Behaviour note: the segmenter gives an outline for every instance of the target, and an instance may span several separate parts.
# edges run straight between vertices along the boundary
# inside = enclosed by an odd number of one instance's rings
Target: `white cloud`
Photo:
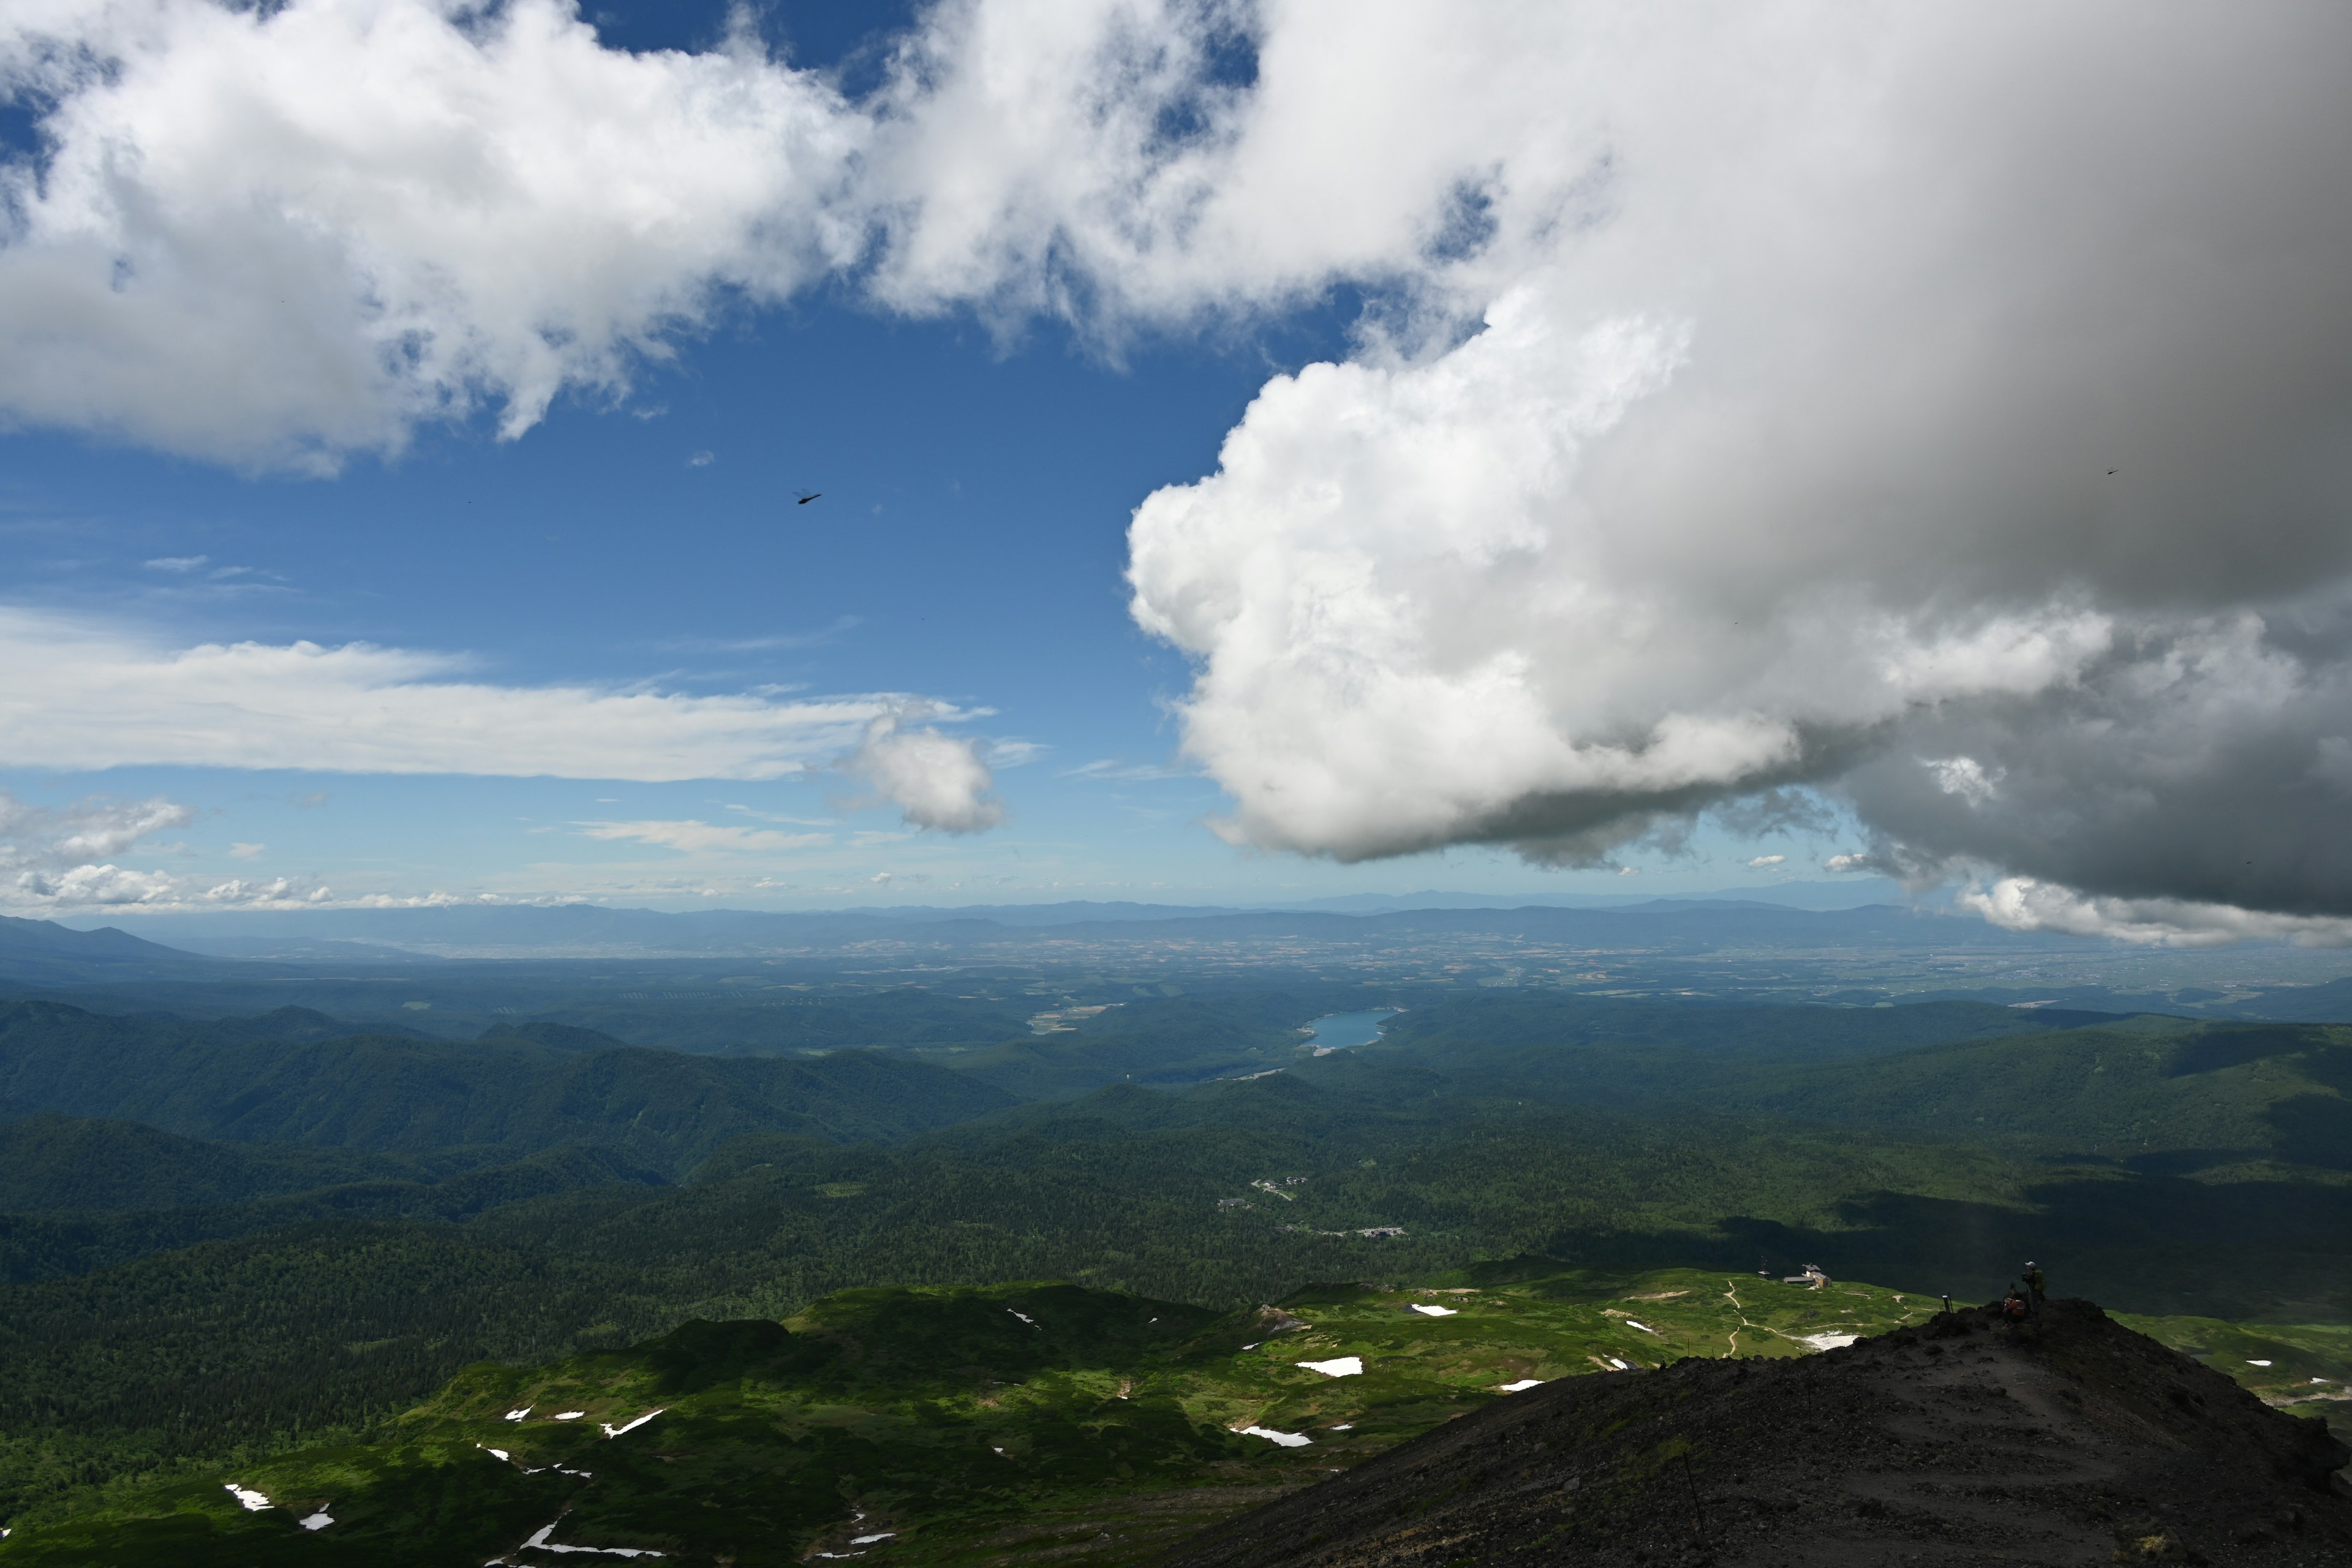
[[[1215,473],[1147,499],[1129,533],[1135,618],[1195,658],[1183,746],[1234,797],[1221,831],[1237,843],[1355,859],[1465,842],[1502,842],[1543,863],[1588,864],[1711,805],[1794,783],[1840,795],[1875,837],[1871,858],[1922,879],[1975,863],[2105,896],[2273,910],[2288,921],[2352,912],[2352,864],[2325,742],[2352,734],[2352,542],[2342,528],[2352,323],[2331,282],[2352,269],[2352,165],[2318,149],[2352,139],[2352,107],[2326,65],[2352,49],[2352,12],[2292,4],[2135,28],[2118,6],[1848,9],[1790,4],[1696,14],[1618,7],[1483,8],[1389,28],[1314,4],[1265,11],[1257,86],[1217,120],[1192,237],[1140,225],[1126,299],[1177,300],[1176,279],[1216,275],[1262,299],[1287,233],[1266,208],[1265,270],[1213,266],[1221,205],[1302,170],[1344,192],[1392,159],[1401,194],[1433,147],[1465,181],[1464,243],[1384,255],[1413,310],[1350,360],[1271,381],[1225,442]],[[1349,128],[1355,99],[1404,71],[1423,147],[1259,138],[1272,125]],[[1431,332],[1462,299],[1490,301],[1466,339]]]
[[[1785,862],[1786,857],[1779,853],[1753,858],[1746,862],[1747,868],[1752,870],[1762,870],[1780,866]]]
[[[602,840],[635,840],[684,852],[780,853],[832,843],[831,833],[787,834],[774,830],[692,820],[651,820],[644,821],[589,821],[573,824],[584,836]]]
[[[0,607],[0,662],[12,675],[0,692],[0,745],[15,765],[76,770],[158,764],[391,773],[447,773],[665,781],[696,778],[775,779],[823,765],[859,745],[876,719],[900,711],[907,699],[892,695],[785,701],[751,694],[701,696],[569,686],[520,687],[461,679],[465,661],[454,656],[372,646],[244,643],[170,648],[108,624]]]
[[[1716,803],[1791,784],[1840,795],[1871,837],[1869,861],[1918,879],[1976,865],[2100,899],[2168,900],[2320,919],[2352,910],[2352,842],[2336,829],[2352,730],[2352,535],[2343,528],[2352,356],[2352,9],[2318,0],[2148,13],[2123,0],[1861,8],[1801,0],[1692,11],[1620,4],[1453,7],[1370,0],[947,0],[924,13],[870,100],[854,104],[740,40],[704,56],[606,51],[554,0],[306,0],[235,10],[194,0],[21,0],[0,24],[0,74],[43,114],[47,166],[16,171],[0,255],[0,410],[234,462],[330,465],[349,450],[396,450],[415,424],[491,407],[516,435],[565,386],[607,395],[730,289],[768,300],[841,268],[896,310],[1064,316],[1097,340],[1251,319],[1352,282],[1374,298],[1353,358],[1269,382],[1202,479],[1148,498],[1130,533],[1135,616],[1196,658],[1183,753],[1231,793],[1233,841],[1352,859],[1477,840],[1583,865]],[[995,819],[979,752],[887,707],[496,689],[391,650],[236,647],[105,660],[0,724],[64,755],[334,755],[276,765],[611,771],[623,752],[656,759],[617,777],[771,776],[842,751],[918,824],[961,831]],[[235,744],[209,738],[209,689],[181,668],[224,676]]]
[[[192,556],[153,558],[143,563],[148,569],[179,574],[192,574],[208,565],[210,558],[206,555],[199,554]]]
[[[233,842],[229,852],[232,858],[251,858],[258,857],[266,851],[267,845],[260,843]]]
[[[167,829],[188,826],[197,818],[193,808],[158,797],[131,803],[94,796],[55,808],[29,805],[0,791],[0,903],[34,911],[80,907],[209,908],[319,903],[331,897],[327,889],[307,880],[280,878],[263,882],[234,879],[214,884],[161,870],[142,870],[112,863],[111,858]],[[260,852],[262,846],[239,844],[231,850],[236,856]]]
[[[414,423],[495,406],[503,434],[519,435],[567,387],[617,394],[636,358],[663,356],[667,339],[706,320],[724,289],[775,299],[854,252],[858,234],[827,211],[867,128],[818,77],[780,67],[746,38],[705,54],[607,50],[566,4],[530,0],[485,8],[447,0],[314,0],[235,9],[204,0],[25,0],[0,17],[0,84],[50,107],[45,167],[9,174],[0,258],[0,408],[38,423],[115,431],[172,451],[241,463],[329,468],[347,450],[398,450]]]
[[[990,795],[994,779],[973,742],[948,735],[932,727],[908,727],[931,712],[919,707],[876,718],[868,727],[862,745],[841,765],[872,785],[883,798],[899,807],[907,823],[917,828],[960,834],[985,831],[1003,821],[1003,807]]]
[[[1922,759],[1921,763],[1943,795],[1957,796],[1971,805],[1982,805],[1994,798],[2005,771],[1998,768],[1989,770],[1974,758],[1960,756],[1942,759]]]
[[[2141,946],[2210,947],[2250,940],[2282,942],[2311,947],[2352,947],[2352,917],[2273,914],[2228,905],[2172,899],[2115,899],[2086,896],[2077,890],[2027,877],[2008,877],[1962,889],[1957,901],[2002,928],[2105,938]]]

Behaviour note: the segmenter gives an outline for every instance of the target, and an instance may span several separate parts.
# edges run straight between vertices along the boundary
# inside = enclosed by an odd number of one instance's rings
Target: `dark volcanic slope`
[[[1498,1403],[1346,1473],[1203,1534],[1171,1556],[1171,1568],[1285,1564],[1440,1568],[1491,1563],[1926,1564],[2168,1563],[2337,1565],[2352,1563],[2352,1489],[2332,1473],[2348,1456],[2319,1423],[2278,1414],[2221,1375],[2114,1322],[2090,1302],[2054,1301],[2041,1330],[2007,1330],[1991,1309],[1967,1310],[1822,1354],[1784,1361],[1684,1361],[1654,1373],[1575,1376]]]

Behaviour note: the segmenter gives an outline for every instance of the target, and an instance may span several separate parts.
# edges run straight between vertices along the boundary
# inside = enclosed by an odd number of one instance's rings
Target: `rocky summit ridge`
[[[2352,1564],[2352,1489],[2339,1471],[2352,1455],[2319,1421],[2280,1413],[2220,1373],[2117,1323],[2089,1300],[2051,1300],[2038,1323],[2010,1326],[1996,1305],[1951,1312],[1817,1355],[1785,1361],[1685,1359],[1653,1372],[1577,1375],[1495,1404],[1332,1479],[1212,1529],[1170,1555],[1166,1568],[1470,1568],[1492,1564],[1790,1565],[2211,1563],[2307,1568]]]

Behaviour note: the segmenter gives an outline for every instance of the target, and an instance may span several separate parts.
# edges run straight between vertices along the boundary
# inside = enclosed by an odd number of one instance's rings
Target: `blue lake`
[[[1315,1046],[1327,1048],[1343,1048],[1363,1045],[1377,1039],[1385,1022],[1395,1016],[1395,1010],[1377,1010],[1330,1015],[1312,1021],[1309,1026]]]

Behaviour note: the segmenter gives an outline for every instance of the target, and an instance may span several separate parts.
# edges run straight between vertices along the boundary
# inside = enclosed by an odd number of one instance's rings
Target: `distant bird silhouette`
[[[2114,469],[2110,469],[2106,471],[2108,477],[2113,477],[2116,475],[2119,470]]]
[[[807,492],[799,494],[796,505],[805,505],[819,498],[823,492]]]

